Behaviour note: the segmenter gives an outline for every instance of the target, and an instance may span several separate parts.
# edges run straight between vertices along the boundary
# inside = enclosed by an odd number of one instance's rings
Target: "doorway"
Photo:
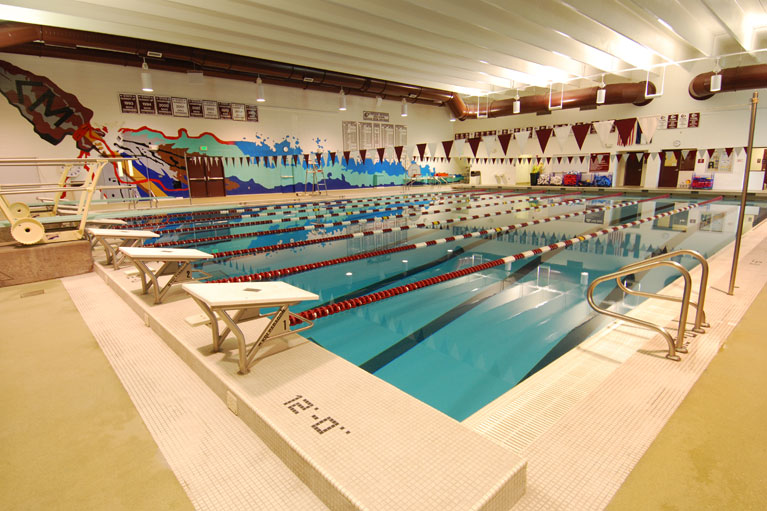
[[[642,180],[643,165],[645,153],[641,152],[639,153],[629,153],[626,159],[624,174],[624,186],[641,186]]]
[[[693,171],[695,167],[696,153],[696,149],[673,150],[665,150],[661,153],[662,157],[662,163],[659,178],[658,187],[671,188],[676,188],[678,184],[679,171]]]
[[[189,182],[190,198],[211,197],[219,197],[226,196],[226,192],[223,162],[220,158],[212,158],[206,157],[192,158],[186,157],[187,176]]]

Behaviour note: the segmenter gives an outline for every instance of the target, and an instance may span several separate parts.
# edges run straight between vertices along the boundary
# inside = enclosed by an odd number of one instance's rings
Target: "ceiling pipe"
[[[31,25],[7,24],[1,24],[0,37],[0,48],[6,48],[34,41],[39,39],[41,30],[39,26]]]
[[[711,92],[710,87],[711,77],[716,73],[712,72],[703,73],[696,76],[691,80],[688,90],[691,97],[697,100],[706,100],[721,92],[728,92],[757,89],[767,87],[767,64],[722,69],[720,73],[722,77],[721,82],[721,89],[716,92]]]
[[[647,92],[651,94],[655,93],[656,89],[653,83],[644,81],[635,83],[622,83],[606,85],[604,105],[627,104],[633,104],[637,106],[644,106],[650,102],[653,98],[645,98],[645,86],[647,82]],[[590,107],[596,107],[597,93],[598,87],[564,91],[562,103],[562,109]],[[549,93],[520,97],[519,114],[549,112]],[[477,105],[467,106],[457,93],[447,104],[453,114],[460,120],[477,117]],[[498,117],[515,115],[513,111],[515,98],[492,101],[487,109],[488,117]],[[485,108],[483,107],[483,115],[485,114]]]
[[[16,38],[18,42],[5,48],[6,52],[137,67],[141,66],[144,56],[152,69],[185,73],[191,70],[203,71],[206,76],[211,76],[255,82],[258,76],[268,84],[331,92],[343,88],[346,94],[370,97],[380,96],[385,99],[400,101],[403,97],[414,103],[442,106],[454,96],[452,92],[377,79],[213,51],[119,36],[52,27],[14,23],[2,23],[0,27],[0,40],[15,32],[24,33],[24,37]],[[159,52],[163,57],[154,58],[147,52]]]

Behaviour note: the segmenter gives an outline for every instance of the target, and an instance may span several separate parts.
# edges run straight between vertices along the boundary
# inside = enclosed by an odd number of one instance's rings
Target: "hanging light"
[[[343,89],[341,89],[339,94],[339,110],[342,111],[346,111],[347,109],[346,98]]]
[[[151,73],[145,60],[145,58],[143,61],[141,73],[142,91],[149,92],[153,92],[152,78]]]
[[[408,115],[408,106],[405,98],[402,98],[401,105],[401,116],[403,117],[407,117]]]
[[[711,77],[710,86],[710,92],[717,92],[721,91],[722,84],[722,80],[721,69],[719,65],[719,59],[718,57],[715,66],[714,73]]]
[[[521,109],[521,104],[519,96],[518,90],[517,88],[513,104],[513,114],[517,114],[520,113]]]
[[[606,95],[605,85],[606,85],[604,81],[604,75],[603,73],[602,78],[599,87],[597,91],[596,100],[596,104],[603,104],[605,103]]]
[[[256,101],[259,102],[265,102],[266,100],[265,101],[264,89],[262,80],[260,76],[258,76],[256,81],[257,89],[257,97]]]
[[[382,106],[382,102],[383,100],[382,96],[376,96],[376,107],[379,108]]]
[[[456,122],[457,119],[456,118],[454,114],[452,113],[451,112],[449,121],[452,122]]]

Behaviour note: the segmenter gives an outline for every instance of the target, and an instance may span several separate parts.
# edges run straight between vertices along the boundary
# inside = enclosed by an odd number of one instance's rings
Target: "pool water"
[[[586,305],[584,272],[588,281],[664,250],[689,248],[708,257],[733,240],[738,209],[734,202],[719,201],[559,249],[468,275],[317,319],[308,335],[309,339],[458,420],[463,420],[575,345],[608,320],[597,315]],[[579,196],[544,198],[454,195],[388,198],[386,204],[375,204],[375,197],[352,211],[339,205],[288,208],[256,212],[261,215],[206,221],[204,216],[173,221],[154,229],[163,235],[158,242],[174,241],[212,253],[250,249],[347,233],[395,228],[392,232],[233,257],[220,257],[198,266],[216,279],[292,267],[525,222],[639,199],[635,197],[613,197],[568,204],[556,203]],[[663,198],[609,209],[512,230],[496,236],[477,237],[346,262],[283,277],[286,282],[320,295],[320,300],[291,308],[296,312],[408,284],[620,224],[674,210],[700,201]],[[637,276],[632,284],[647,292],[660,289],[676,277],[671,269],[661,268]],[[635,296],[627,300],[607,283],[596,292],[595,301],[624,310],[639,303]],[[747,228],[767,216],[767,204],[752,204],[747,209]],[[364,223],[304,229],[316,223],[358,219]],[[423,223],[431,226],[398,231],[396,226]],[[499,212],[544,205],[541,209],[494,215]],[[237,225],[265,219],[280,221],[271,224]],[[295,219],[299,217],[332,214],[344,215],[327,218]],[[177,229],[202,226],[211,228],[186,233]],[[452,220],[490,213],[494,216],[460,221]],[[268,231],[293,227],[302,229],[272,234]],[[680,262],[691,269],[695,260],[684,258]],[[211,237],[240,236],[210,241]]]

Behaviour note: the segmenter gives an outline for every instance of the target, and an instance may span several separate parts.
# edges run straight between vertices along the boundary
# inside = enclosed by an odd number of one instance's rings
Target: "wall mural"
[[[108,131],[106,127],[94,128],[91,123],[94,112],[81,104],[76,96],[62,89],[49,79],[0,60],[0,92],[33,127],[34,132],[51,144],[57,145],[71,135],[79,152],[78,157],[88,157],[94,151],[102,156],[137,157],[134,167],[137,173],[131,177],[122,175],[114,164],[112,173],[105,172],[102,176],[103,184],[137,184],[141,195],[188,197],[190,192],[187,171],[190,164],[205,166],[213,160],[223,167],[226,194],[287,193],[303,191],[307,171],[314,163],[323,168],[328,189],[338,189],[402,185],[407,173],[405,164],[395,161],[348,158],[323,150],[324,141],[318,138],[311,141],[318,147],[316,154],[305,153],[296,137],[287,135],[281,140],[257,135],[255,140],[226,141],[209,132],[191,136],[184,128],[173,136],[145,126],[136,129],[122,128],[118,134],[113,150],[104,138]],[[430,165],[420,166],[422,175],[431,172]]]

